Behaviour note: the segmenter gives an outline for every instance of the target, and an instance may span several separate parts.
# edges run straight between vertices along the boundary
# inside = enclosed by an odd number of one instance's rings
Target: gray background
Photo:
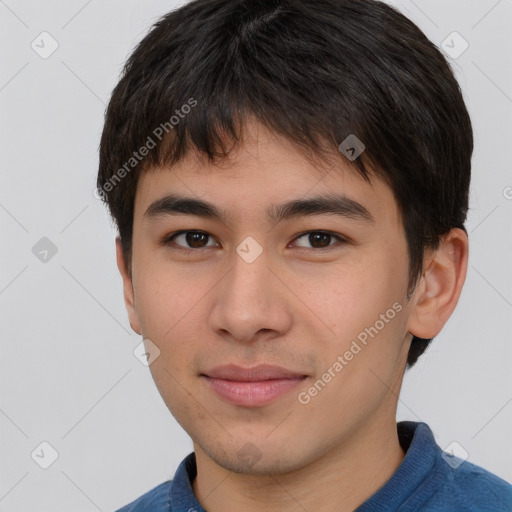
[[[0,512],[112,511],[174,475],[177,465],[192,449],[192,442],[166,409],[147,370],[132,353],[141,338],[131,331],[123,303],[121,281],[115,262],[114,229],[100,201],[93,195],[104,109],[126,57],[157,17],[178,5],[172,1],[100,0],[34,1],[0,0],[0,177],[0,332]],[[512,482],[511,444],[512,394],[510,373],[512,300],[512,181],[510,147],[512,116],[511,36],[512,4],[511,0],[404,1],[394,2],[439,46],[455,30],[470,44],[466,52],[452,61],[474,123],[476,141],[469,217],[470,255],[467,279],[458,307],[432,348],[406,376],[399,406],[399,418],[428,422],[443,448],[457,441],[456,451]],[[47,59],[39,55],[55,44],[42,31],[47,31],[59,46]],[[40,443],[48,442],[59,456],[46,470],[39,466],[52,462],[52,449]],[[57,249],[56,254],[38,252],[48,247],[47,237]],[[447,43],[460,51],[462,41],[452,37]]]

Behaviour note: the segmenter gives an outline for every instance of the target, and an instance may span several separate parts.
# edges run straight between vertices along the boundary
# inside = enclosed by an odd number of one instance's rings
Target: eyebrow
[[[271,205],[265,212],[270,222],[278,223],[286,219],[326,214],[331,214],[368,223],[375,223],[375,219],[368,209],[358,202],[345,195],[329,193],[303,199],[297,199]],[[204,200],[171,194],[153,202],[144,213],[143,217],[149,219],[165,216],[183,214],[216,219],[224,222],[230,218],[229,213],[224,209]]]

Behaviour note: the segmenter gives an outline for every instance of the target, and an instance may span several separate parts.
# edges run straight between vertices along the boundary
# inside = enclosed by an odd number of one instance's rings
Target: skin
[[[242,143],[216,166],[191,152],[173,168],[153,168],[141,176],[135,200],[131,278],[117,240],[117,265],[123,278],[124,297],[132,329],[156,345],[161,352],[149,369],[168,408],[193,441],[199,475],[193,482],[194,494],[208,512],[317,510],[320,502],[324,512],[353,510],[371,496],[392,476],[404,457],[396,432],[396,407],[412,335],[430,339],[439,333],[457,304],[466,275],[468,255],[468,238],[460,228],[449,231],[438,250],[426,252],[424,271],[412,297],[407,302],[408,258],[404,229],[391,188],[375,177],[369,185],[338,155],[333,155],[332,166],[313,165],[290,143],[255,122],[249,123]],[[246,367],[264,363],[280,365],[309,375],[297,388],[265,406],[251,408],[228,404],[209,389],[199,374],[227,362]],[[365,206],[375,218],[375,224],[328,214],[287,219],[276,224],[266,219],[265,210],[270,204],[335,191],[342,192]],[[184,215],[146,219],[143,214],[151,203],[169,193],[201,198],[227,210],[230,216],[224,221]],[[353,340],[397,302],[403,307],[307,405],[298,402],[298,394],[309,389],[350,347]],[[264,251],[250,264],[236,253],[237,246],[250,235]],[[191,246],[183,235],[164,245],[159,243],[165,236],[181,230],[198,230],[208,234],[200,244]],[[327,238],[327,249],[300,235],[309,231],[327,231],[346,238],[347,242]],[[260,459],[254,464],[238,454],[250,442]]]

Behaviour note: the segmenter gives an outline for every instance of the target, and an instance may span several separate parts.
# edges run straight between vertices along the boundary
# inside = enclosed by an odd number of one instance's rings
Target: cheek
[[[332,274],[332,279],[324,280],[316,290],[318,300],[316,306],[331,327],[335,334],[331,333],[323,345],[323,351],[326,356],[321,359],[326,368],[331,367],[340,355],[344,357],[342,374],[355,386],[362,379],[356,377],[359,372],[364,372],[375,379],[369,372],[370,367],[378,374],[388,375],[396,370],[396,365],[400,359],[406,328],[406,308],[404,292],[408,278],[406,260],[392,255],[388,247],[383,246],[381,250],[373,250],[368,252],[367,256],[351,266],[350,271],[344,268]]]
[[[357,335],[363,329],[372,325],[379,319],[379,315],[391,307],[394,302],[400,299],[400,286],[392,271],[385,265],[385,257],[381,259],[362,258],[352,265],[329,269],[329,275],[311,281],[301,289],[309,289],[308,297],[312,305],[324,322],[331,327],[340,342],[349,341]]]
[[[150,372],[158,390],[164,402],[172,414],[185,429],[186,428],[182,421],[202,414],[201,409],[196,406],[198,402],[191,400],[191,396],[188,390],[185,361],[182,362],[177,355],[168,351],[163,351],[159,357],[150,366]]]
[[[165,341],[171,338],[186,325],[192,322],[197,322],[198,306],[211,286],[210,278],[176,265],[172,265],[168,262],[145,259],[140,260],[135,285],[135,298],[137,310],[144,335]]]

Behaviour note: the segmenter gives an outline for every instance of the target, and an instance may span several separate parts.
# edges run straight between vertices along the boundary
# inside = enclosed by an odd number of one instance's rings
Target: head
[[[350,419],[338,411],[325,423],[344,427],[342,436],[366,424],[371,416],[390,414],[405,368],[413,365],[448,319],[457,302],[465,276],[468,237],[464,226],[468,203],[473,142],[471,124],[459,86],[444,56],[413,23],[387,4],[371,0],[195,0],[161,18],[130,56],[109,103],[101,143],[97,187],[119,230],[117,251],[131,327],[161,351],[150,368],[167,406],[192,437],[228,463],[227,447],[239,433],[263,445],[258,428],[269,424],[269,413],[277,425],[276,405],[241,411],[223,403],[216,403],[224,427],[224,444],[201,432],[200,425],[216,424],[190,397],[208,405],[210,396],[199,377],[213,365],[270,363],[288,366],[307,375],[297,413],[281,436],[277,432],[265,445],[286,446],[283,467],[293,459],[293,440],[305,420],[335,408],[352,411]],[[334,434],[312,442],[303,459],[339,440]],[[332,376],[321,393],[307,390],[327,372]],[[240,243],[256,256],[251,262],[243,256]],[[336,358],[347,353],[346,364]]]

